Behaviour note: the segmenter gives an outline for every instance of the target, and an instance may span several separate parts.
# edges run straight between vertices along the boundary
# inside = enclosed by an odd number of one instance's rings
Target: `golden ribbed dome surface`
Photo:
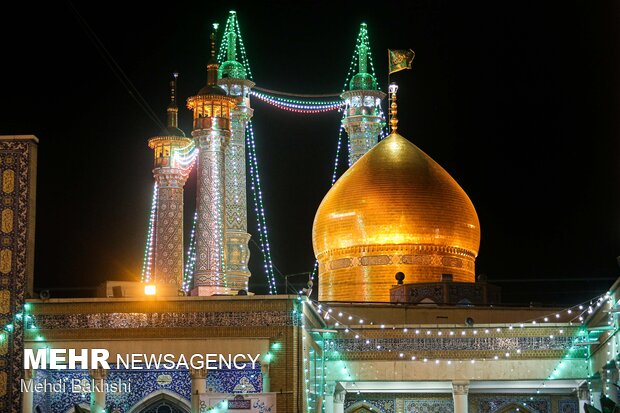
[[[452,273],[454,281],[475,282],[474,262],[480,244],[480,225],[474,206],[464,191],[446,171],[420,149],[399,134],[392,134],[378,144],[349,168],[325,196],[316,214],[313,227],[313,247],[319,263],[319,298],[323,300],[346,301],[389,301],[389,288],[395,284],[394,276],[397,271],[405,272],[405,283],[441,281],[441,274]]]

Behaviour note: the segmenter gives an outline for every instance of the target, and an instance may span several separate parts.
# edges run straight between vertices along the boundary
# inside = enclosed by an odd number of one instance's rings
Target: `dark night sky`
[[[474,201],[481,223],[483,237],[476,270],[501,283],[507,302],[564,302],[592,296],[607,288],[619,273],[615,257],[620,254],[620,123],[617,116],[620,112],[620,3],[612,1],[554,1],[451,2],[426,0],[409,4],[256,2],[250,6],[226,2],[176,2],[167,9],[145,2],[140,8],[130,2],[74,3],[77,9],[154,110],[164,119],[169,74],[179,70],[180,95],[185,100],[205,83],[209,30],[213,20],[224,24],[228,9],[236,8],[257,85],[278,90],[312,93],[337,92],[342,88],[360,21],[368,22],[373,54],[382,84],[386,85],[386,48],[412,48],[416,51],[415,70],[398,73],[400,131],[450,172]],[[7,9],[1,26],[3,97],[0,101],[0,134],[36,134],[40,140],[38,181],[35,288],[91,288],[106,279],[135,279],[139,277],[152,186],[151,153],[145,141],[159,131],[119,82],[83,30],[66,2]],[[285,274],[307,271],[312,268],[311,226],[316,208],[328,188],[336,143],[339,116],[335,113],[313,116],[285,113],[255,101],[255,128],[275,265]],[[253,290],[261,292],[264,280],[256,248],[253,252]],[[181,126],[189,133],[190,112],[181,110]],[[194,183],[188,185],[186,205],[193,210]]]

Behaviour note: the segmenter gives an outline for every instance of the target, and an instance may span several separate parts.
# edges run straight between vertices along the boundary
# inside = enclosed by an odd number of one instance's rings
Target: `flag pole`
[[[391,106],[392,96],[390,92],[391,77],[390,64],[390,49],[387,50],[388,56],[388,83],[387,87],[388,95],[388,133],[390,130],[390,125],[389,127],[392,117],[392,111]]]

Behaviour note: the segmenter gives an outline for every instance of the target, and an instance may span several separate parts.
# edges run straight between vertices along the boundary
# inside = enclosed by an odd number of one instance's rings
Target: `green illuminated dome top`
[[[377,84],[375,78],[371,74],[367,73],[359,73],[352,77],[350,84],[350,90],[377,90]]]
[[[246,79],[247,75],[244,66],[240,63],[234,60],[228,60],[219,67],[218,76],[220,79],[225,78]]]

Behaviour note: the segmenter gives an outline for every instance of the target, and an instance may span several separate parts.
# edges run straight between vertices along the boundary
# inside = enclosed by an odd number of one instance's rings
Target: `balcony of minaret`
[[[188,99],[188,108],[193,111],[193,130],[196,131],[208,129],[225,130],[229,130],[232,105],[228,96],[206,95],[198,95]]]
[[[173,156],[174,152],[188,145],[192,140],[186,137],[163,136],[162,136],[149,139],[148,144],[151,149],[153,149],[154,157],[154,172],[162,168],[169,169],[177,169],[180,167],[176,163]]]
[[[218,80],[218,85],[226,91],[227,95],[236,99],[238,107],[243,107],[250,108],[250,98],[251,90],[255,85],[255,83],[249,80],[245,79],[241,79],[229,77],[224,77]]]
[[[341,96],[345,103],[345,116],[342,122],[345,129],[349,137],[349,145],[350,149],[349,158],[349,167],[377,143],[381,129],[385,125],[381,115],[381,101],[385,98],[386,94],[378,90],[366,89],[356,89],[343,92]]]

